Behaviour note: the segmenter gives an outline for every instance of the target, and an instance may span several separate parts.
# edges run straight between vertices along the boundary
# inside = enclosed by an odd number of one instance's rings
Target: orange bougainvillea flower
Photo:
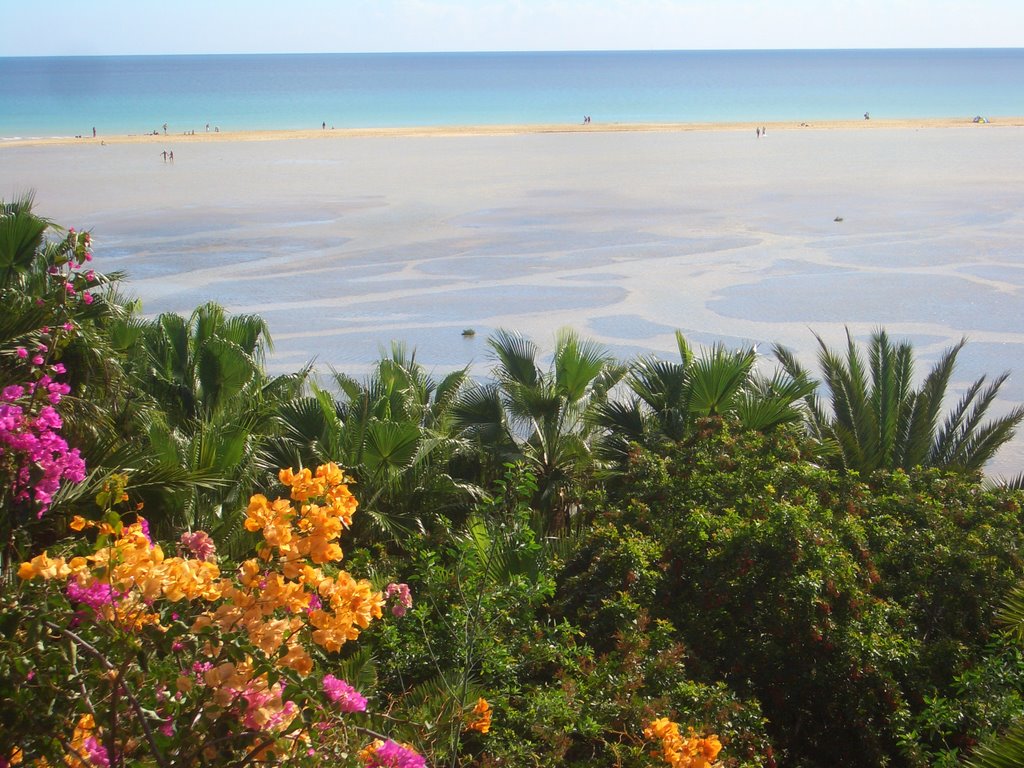
[[[17,575],[23,580],[30,580],[36,577],[40,577],[45,580],[60,579],[66,578],[71,573],[71,569],[62,557],[50,558],[45,551],[30,561],[21,563]]]
[[[714,768],[716,759],[722,746],[717,736],[713,735],[703,738],[697,736],[691,727],[688,737],[684,739],[679,732],[679,725],[663,717],[650,723],[644,730],[644,736],[649,739],[658,739],[661,743],[661,751],[652,753],[652,757],[659,757],[674,768]]]
[[[474,718],[467,726],[467,730],[474,730],[484,734],[488,733],[491,723],[492,712],[488,702],[482,697],[478,699],[473,711]]]

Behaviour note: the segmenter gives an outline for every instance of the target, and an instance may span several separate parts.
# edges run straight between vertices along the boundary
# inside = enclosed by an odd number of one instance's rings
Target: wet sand
[[[698,343],[785,343],[813,366],[817,333],[834,345],[842,342],[846,328],[860,338],[880,326],[914,342],[920,357],[929,363],[964,334],[971,340],[962,357],[956,383],[1011,369],[1004,406],[1024,400],[1024,220],[1019,204],[1024,181],[1024,120],[887,121],[874,120],[844,123],[768,124],[765,138],[756,139],[753,126],[549,126],[146,136],[0,143],[0,197],[35,189],[37,212],[60,223],[94,232],[97,270],[125,270],[147,313],[189,310],[205,300],[218,300],[234,312],[257,312],[268,318],[277,344],[271,368],[291,371],[310,359],[358,375],[393,338],[417,347],[419,360],[440,372],[471,363],[486,371],[488,334],[498,327],[516,328],[548,347],[557,328],[570,325],[626,358],[642,352],[673,356],[675,328]],[[1008,475],[1024,469],[1021,441],[1004,452],[992,471]]]

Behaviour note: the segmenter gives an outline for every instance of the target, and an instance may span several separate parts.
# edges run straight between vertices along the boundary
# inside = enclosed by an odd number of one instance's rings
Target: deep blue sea
[[[0,138],[85,135],[95,126],[100,134],[146,133],[167,126],[170,134],[194,130],[296,129],[322,126],[364,127],[577,122],[589,114],[594,122],[678,122],[769,121],[860,118],[865,112],[889,118],[1024,115],[1024,49],[573,52],[506,53],[229,55],[0,58]]]

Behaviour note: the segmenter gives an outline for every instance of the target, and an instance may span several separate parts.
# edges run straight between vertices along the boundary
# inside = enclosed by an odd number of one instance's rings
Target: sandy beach
[[[486,371],[488,333],[501,326],[519,330],[548,346],[557,328],[570,325],[625,358],[642,353],[674,354],[673,332],[679,328],[697,343],[788,345],[813,366],[817,333],[834,345],[842,342],[846,328],[860,338],[879,326],[912,341],[928,363],[964,334],[969,338],[956,383],[1011,369],[1004,405],[1024,400],[1024,221],[1019,205],[1024,182],[1024,118],[993,118],[985,125],[963,118],[942,120],[769,123],[762,139],[753,125],[571,125],[224,133],[0,142],[0,198],[35,190],[37,212],[66,226],[93,230],[97,270],[127,272],[128,290],[142,297],[146,313],[185,311],[212,299],[237,312],[257,312],[268,318],[275,337],[274,371],[292,370],[311,359],[358,375],[393,338],[417,347],[419,359],[437,372],[472,363]],[[1013,475],[1024,469],[1021,440],[1005,450],[993,472]]]
[[[321,139],[401,137],[506,136],[525,134],[636,132],[645,133],[727,131],[754,132],[759,126],[773,131],[923,129],[961,127],[976,124],[973,117],[938,118],[793,121],[780,122],[658,123],[596,123],[505,125],[471,125],[337,129],[333,126],[319,129],[295,130],[221,131],[216,127],[204,131],[115,135],[14,138],[0,140],[0,147],[9,146],[60,145],[97,142],[104,144],[148,143],[157,144],[173,139],[186,142],[275,141],[295,139]],[[989,122],[980,125],[1024,128],[1024,117],[985,117]]]

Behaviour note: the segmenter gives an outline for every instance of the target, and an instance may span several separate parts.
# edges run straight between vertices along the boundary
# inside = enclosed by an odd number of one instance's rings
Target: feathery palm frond
[[[1008,375],[1004,373],[987,385],[985,375],[970,384],[939,426],[942,407],[954,374],[957,356],[967,342],[963,339],[945,351],[916,390],[913,386],[914,369],[913,350],[909,343],[893,344],[885,332],[879,329],[867,341],[868,365],[848,330],[845,354],[836,353],[818,336],[820,369],[830,396],[831,413],[814,398],[809,399],[808,429],[821,443],[838,445],[842,466],[866,474],[878,469],[911,468],[918,466],[940,467],[952,471],[972,473],[978,472],[1013,435],[1024,417],[1024,407],[1015,408],[1000,418],[984,421]],[[776,356],[790,373],[802,371],[792,354],[776,346]]]

